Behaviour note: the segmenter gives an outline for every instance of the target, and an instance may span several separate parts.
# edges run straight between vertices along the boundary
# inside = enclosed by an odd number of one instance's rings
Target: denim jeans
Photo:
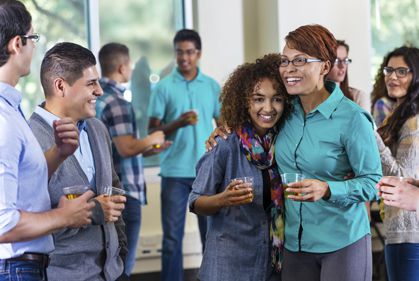
[[[140,201],[130,196],[126,196],[125,208],[123,212],[123,218],[125,222],[125,231],[127,238],[127,243],[128,251],[125,262],[125,274],[129,276],[130,275],[135,264],[136,257],[136,253],[137,245],[139,237],[141,222],[141,205]]]
[[[0,281],[47,281],[46,270],[45,268],[42,268],[38,262],[26,261],[10,261],[0,260]]]
[[[399,244],[387,244],[385,247],[385,256],[388,278],[389,281],[419,281],[419,243],[401,243]]]
[[[182,247],[188,199],[194,178],[174,178],[162,177],[161,186],[161,210],[163,233],[162,260],[162,270],[161,275],[163,281],[180,281],[184,279],[183,268],[183,258]],[[205,245],[205,237],[207,228],[206,217],[204,216],[198,216],[198,221],[202,245]]]

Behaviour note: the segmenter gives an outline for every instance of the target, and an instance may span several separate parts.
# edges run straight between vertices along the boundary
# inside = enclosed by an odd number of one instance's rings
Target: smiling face
[[[77,80],[71,85],[65,82],[64,97],[65,100],[62,103],[64,107],[65,116],[73,118],[73,120],[78,121],[88,118],[94,117],[96,114],[96,98],[104,94],[98,82],[99,76],[95,66],[91,66],[83,70],[83,76]]]
[[[344,81],[348,66],[349,65],[342,63],[338,63],[340,64],[334,64],[333,67],[330,72],[327,76],[328,79],[337,83],[340,83]],[[339,61],[343,61],[348,58],[348,53],[345,47],[340,45],[337,49],[337,58]]]
[[[197,71],[198,62],[200,58],[201,54],[200,50],[196,49],[196,47],[193,41],[181,41],[175,44],[176,61],[178,66],[179,71],[185,76],[191,75]]]
[[[384,78],[388,94],[390,97],[395,98],[399,101],[403,100],[407,93],[409,87],[412,81],[413,73],[409,71],[405,77],[397,77],[395,71],[389,75],[386,75]],[[402,56],[396,56],[390,58],[386,66],[395,69],[401,67],[406,68],[410,68],[404,60]]]
[[[307,63],[302,66],[294,66],[290,61],[288,66],[280,66],[279,69],[282,80],[283,80],[288,93],[291,95],[308,95],[321,89],[325,86],[323,81],[324,75],[326,75],[328,71],[329,64],[324,62],[313,62]],[[307,54],[295,49],[290,48],[286,45],[283,50],[282,57],[287,59],[291,61],[297,58],[314,58]]]
[[[284,99],[277,91],[274,87],[273,81],[269,79],[265,78],[258,83],[256,85],[253,93],[251,94],[249,104],[249,114],[253,125],[258,135],[262,136],[266,133],[268,129],[273,128],[280,119],[282,115],[284,108]]]

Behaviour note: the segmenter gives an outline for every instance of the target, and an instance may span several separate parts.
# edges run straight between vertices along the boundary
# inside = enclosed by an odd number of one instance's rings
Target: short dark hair
[[[87,68],[96,65],[96,58],[90,50],[74,43],[67,42],[63,42],[57,44],[47,51],[41,65],[41,83],[46,97],[51,93],[51,86],[54,79],[61,76],[65,81],[71,85],[76,81],[83,76],[83,71]]]
[[[100,50],[98,56],[101,69],[103,76],[107,76],[115,72],[117,68],[121,63],[121,59],[129,58],[129,50],[127,46],[119,43],[112,42],[104,45]]]
[[[180,42],[189,41],[193,42],[197,50],[201,50],[202,48],[200,35],[194,30],[188,29],[180,29],[176,34],[173,40],[173,45],[175,45]]]
[[[31,29],[32,18],[30,14],[24,5],[20,1],[14,0],[1,0],[0,3],[0,67],[7,63],[10,55],[7,48],[9,41],[13,38],[18,35],[25,35]]]

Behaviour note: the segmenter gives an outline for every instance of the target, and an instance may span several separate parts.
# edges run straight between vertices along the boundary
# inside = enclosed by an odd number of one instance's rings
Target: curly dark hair
[[[244,124],[250,120],[249,109],[250,96],[254,91],[256,85],[264,78],[270,79],[273,83],[274,88],[284,99],[284,110],[281,118],[277,125],[279,127],[282,125],[283,121],[288,117],[291,110],[291,103],[285,87],[280,77],[278,68],[280,59],[280,54],[268,54],[258,59],[253,63],[245,63],[236,68],[234,72],[229,77],[224,85],[220,96],[221,108],[221,122],[234,130],[238,129]]]
[[[387,67],[389,60],[393,57],[402,57],[412,73],[412,80],[410,86],[408,87],[406,96],[402,102],[395,109],[385,122],[378,130],[378,132],[387,146],[390,146],[398,141],[399,133],[404,123],[410,118],[418,114],[419,114],[419,49],[414,47],[408,47],[404,46],[394,50],[386,56],[385,64]]]

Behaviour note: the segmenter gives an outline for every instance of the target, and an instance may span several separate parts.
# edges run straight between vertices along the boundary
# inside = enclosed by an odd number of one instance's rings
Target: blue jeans
[[[39,263],[30,261],[10,261],[0,260],[0,281],[47,281],[46,268],[41,267]]]
[[[130,196],[126,196],[125,208],[123,212],[123,217],[125,224],[125,231],[127,238],[127,243],[128,251],[125,262],[125,274],[129,276],[130,275],[135,264],[136,257],[136,253],[137,245],[139,237],[141,222],[141,209],[142,207],[140,201]]]
[[[182,245],[187,207],[189,194],[191,191],[194,178],[174,178],[162,177],[161,186],[161,210],[163,233],[162,260],[162,273],[161,271],[162,280],[167,281],[180,281],[184,279],[183,268],[183,260]],[[205,238],[207,229],[206,216],[198,216],[198,221],[202,245],[205,245]]]
[[[388,277],[389,281],[419,281],[419,243],[402,243],[400,244],[387,244],[385,247],[385,257]]]

